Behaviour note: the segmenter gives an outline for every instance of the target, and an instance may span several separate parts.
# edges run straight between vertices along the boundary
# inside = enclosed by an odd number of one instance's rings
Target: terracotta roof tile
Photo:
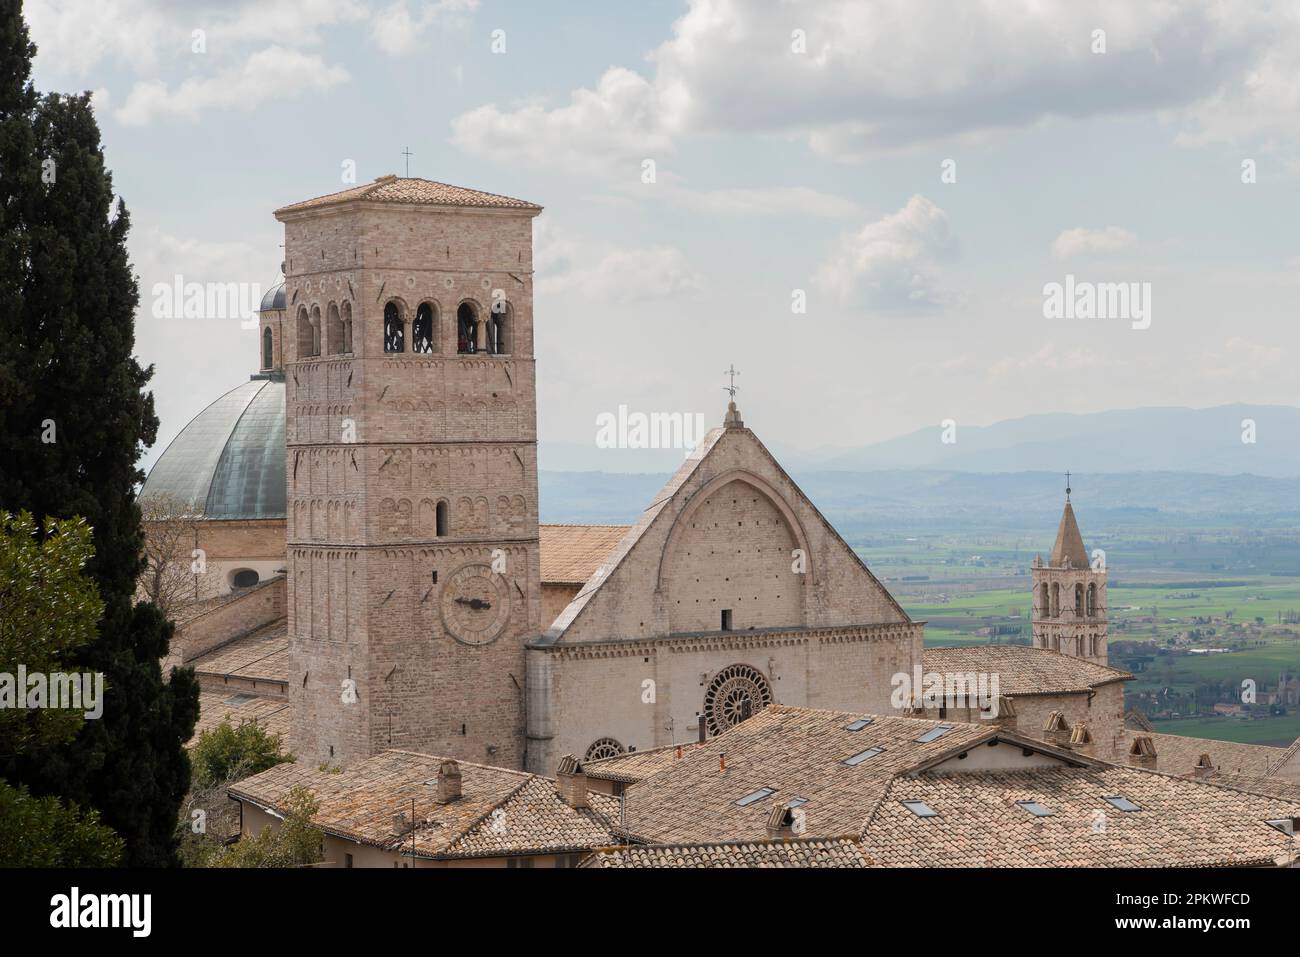
[[[631,526],[614,525],[539,524],[541,577],[542,583],[585,584],[610,555]]]
[[[765,841],[725,842],[706,844],[694,844],[631,846],[600,849],[583,861],[582,867],[619,868],[859,868],[871,866],[853,838],[814,838]]]
[[[1131,680],[1133,676],[1129,673],[1097,664],[1052,650],[1020,645],[977,645],[964,647],[923,649],[924,670],[946,673],[972,673],[998,674],[999,693],[1006,696],[1044,694],[1086,693],[1102,685],[1117,681]]]
[[[1284,749],[1263,745],[1238,743],[1154,732],[1135,732],[1125,728],[1118,742],[1121,754],[1126,752],[1135,737],[1145,736],[1150,738],[1156,753],[1156,770],[1177,775],[1189,775],[1197,765],[1202,754],[1209,754],[1213,766],[1222,773],[1251,775],[1262,777],[1266,775],[1271,764],[1284,753]]]
[[[232,640],[187,662],[199,674],[236,677],[252,680],[287,684],[289,639],[287,633],[287,619],[280,619],[246,635]]]
[[[1139,769],[1105,766],[1089,768],[1049,768],[963,773],[934,773],[895,778],[862,835],[862,852],[883,866],[1011,867],[1193,867],[1270,865],[1297,852],[1296,840],[1266,822],[1300,815],[1300,803],[1237,792],[1230,794],[1216,785]],[[938,816],[920,818],[900,802],[923,800]],[[1137,805],[1138,811],[1124,812],[1103,800],[1108,796],[1122,796]],[[1016,803],[1034,800],[1052,812],[1049,817],[1034,816]]]
[[[416,820],[414,852],[421,857],[452,858],[572,852],[615,842],[603,812],[617,813],[618,798],[591,794],[592,808],[574,809],[562,801],[552,780],[523,772],[460,761],[462,797],[448,804],[438,804],[436,781],[443,757],[389,749],[335,774],[300,763],[280,765],[231,786],[229,796],[277,810],[292,787],[300,784],[313,791],[320,806],[315,822],[324,832],[384,849],[409,852],[413,842],[409,828],[396,834],[394,815],[410,815],[414,799]]]
[[[418,178],[404,178],[389,174],[360,186],[291,204],[276,210],[276,215],[357,201],[394,203],[432,206],[540,210],[541,206],[518,199]]]
[[[196,744],[201,734],[216,727],[227,717],[235,728],[245,720],[252,720],[271,733],[280,735],[286,741],[289,730],[290,707],[287,701],[281,698],[256,695],[234,691],[211,691],[201,690],[199,695],[200,713],[192,736],[187,745],[191,747]]]

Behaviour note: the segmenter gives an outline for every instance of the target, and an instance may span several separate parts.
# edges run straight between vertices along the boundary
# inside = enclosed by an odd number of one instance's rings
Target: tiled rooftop
[[[447,804],[437,804],[437,780],[442,757],[389,749],[340,772],[332,773],[299,763],[279,765],[230,787],[230,796],[277,810],[292,787],[301,784],[314,792],[320,806],[315,823],[327,833],[377,847],[405,851],[413,845],[410,832],[394,834],[393,819],[396,814],[410,814],[413,799],[417,821],[414,850],[421,857],[453,858],[573,852],[616,842],[607,822],[618,814],[618,799],[604,795],[590,794],[592,808],[576,809],[560,800],[553,780],[526,773],[460,761],[462,798]]]
[[[226,643],[187,662],[200,674],[238,677],[253,680],[287,684],[289,642],[287,632],[287,619],[279,619],[249,634]]]
[[[963,647],[923,649],[924,670],[946,673],[975,673],[998,674],[999,694],[1010,696],[1037,694],[1086,693],[1099,686],[1117,681],[1131,680],[1131,674],[1051,650],[1019,645],[979,645]]]
[[[360,186],[291,204],[276,210],[276,214],[299,211],[357,201],[436,206],[536,210],[542,209],[535,204],[505,196],[413,177],[399,177],[390,174]]]
[[[1215,768],[1222,773],[1241,774],[1262,777],[1266,775],[1272,763],[1284,754],[1284,749],[1263,745],[1238,743],[1160,733],[1147,733],[1155,748],[1157,759],[1156,769],[1169,774],[1188,775],[1193,771],[1203,753],[1208,753]],[[1125,730],[1120,741],[1121,753],[1126,752],[1137,732]]]
[[[231,692],[200,690],[200,714],[188,746],[194,746],[201,734],[216,727],[227,717],[235,728],[245,720],[253,720],[270,733],[279,734],[287,743],[289,728],[290,707],[287,701],[280,698]]]
[[[631,526],[620,525],[539,524],[541,577],[542,583],[585,584],[613,551]]]
[[[932,773],[895,778],[863,831],[861,850],[882,866],[973,867],[1193,867],[1271,865],[1300,849],[1296,839],[1269,825],[1268,820],[1300,816],[1300,803],[1232,791],[1210,784],[1134,768],[1105,766],[1090,768],[1045,768],[967,773]],[[920,818],[900,802],[924,800],[938,815]],[[1105,797],[1124,797],[1139,809],[1127,813],[1106,802]],[[1016,802],[1033,801],[1051,814],[1037,817]]]
[[[581,866],[603,868],[859,868],[870,866],[856,842],[850,838],[829,839],[815,838],[766,841],[730,842],[703,844],[632,846],[601,849],[589,856]]]

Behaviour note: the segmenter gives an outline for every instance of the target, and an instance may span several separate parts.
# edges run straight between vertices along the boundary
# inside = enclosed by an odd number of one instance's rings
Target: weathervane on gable
[[[729,393],[732,400],[734,401],[735,395],[739,388],[735,386],[735,377],[740,374],[734,367],[734,362],[728,370],[723,371],[730,377],[730,385],[722,388]]]

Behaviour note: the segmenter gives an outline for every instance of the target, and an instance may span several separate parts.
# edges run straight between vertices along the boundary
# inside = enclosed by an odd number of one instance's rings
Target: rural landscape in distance
[[[569,900],[627,915],[629,903],[682,899],[693,871],[722,870],[803,909],[792,871],[867,871],[827,886],[848,905],[870,887],[874,930],[932,927],[939,899],[986,916],[1042,886],[1056,903],[1009,914],[1023,938],[1195,933],[1294,939],[1295,874],[1300,873],[1300,246],[1300,7],[1270,0],[987,0],[648,0],[635,4],[451,0],[0,0],[0,877],[9,925],[58,938],[192,940],[213,918],[196,901],[239,900],[226,923],[246,938],[374,947],[374,913],[400,928],[430,914],[531,936]],[[277,903],[310,896],[316,910],[291,920]]]

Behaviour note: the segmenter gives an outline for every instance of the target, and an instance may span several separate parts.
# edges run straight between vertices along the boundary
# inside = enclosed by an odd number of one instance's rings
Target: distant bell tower
[[[1070,501],[1071,490],[1067,478],[1066,500],[1055,543],[1048,563],[1036,556],[1032,570],[1032,631],[1034,647],[1054,650],[1104,665],[1108,662],[1107,641],[1107,575],[1103,561],[1099,559],[1097,568],[1092,568]]]
[[[304,761],[346,765],[391,747],[508,767],[522,767],[524,759],[524,645],[540,628],[532,241],[532,221],[542,207],[497,195],[391,174],[365,185],[280,208],[275,215],[285,228],[283,337],[271,332],[272,365],[278,343],[286,380],[288,619],[292,750]]]

